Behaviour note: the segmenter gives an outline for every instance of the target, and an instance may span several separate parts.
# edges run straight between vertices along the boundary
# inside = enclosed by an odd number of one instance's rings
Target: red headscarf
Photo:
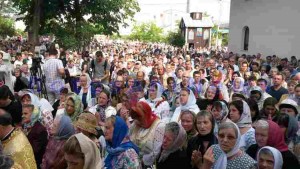
[[[145,120],[143,124],[139,124],[142,126],[139,126],[147,129],[152,126],[152,124],[158,117],[152,112],[151,107],[148,105],[149,104],[143,101],[138,101],[136,105],[131,108],[134,112],[132,113],[136,113],[136,116],[142,117],[144,114],[144,117],[143,117]]]
[[[280,128],[277,123],[274,122],[270,120],[267,120],[269,127],[269,131],[268,136],[267,145],[273,147],[277,149],[281,152],[287,151],[288,149],[287,143],[286,145],[284,138],[284,135],[280,129]]]

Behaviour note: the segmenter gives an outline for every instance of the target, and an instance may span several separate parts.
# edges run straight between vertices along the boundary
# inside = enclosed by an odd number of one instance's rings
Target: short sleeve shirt
[[[49,87],[59,91],[61,88],[62,87],[61,84],[64,84],[64,81],[58,71],[58,69],[60,69],[64,68],[63,65],[62,61],[58,59],[51,58],[45,62],[44,66],[43,66],[46,79],[46,85],[49,89]]]

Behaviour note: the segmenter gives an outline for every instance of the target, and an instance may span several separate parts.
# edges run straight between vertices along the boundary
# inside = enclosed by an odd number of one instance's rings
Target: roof
[[[181,22],[183,21],[186,28],[187,27],[213,27],[214,25],[214,24],[211,18],[209,17],[203,17],[202,20],[194,20],[189,16],[183,16]]]

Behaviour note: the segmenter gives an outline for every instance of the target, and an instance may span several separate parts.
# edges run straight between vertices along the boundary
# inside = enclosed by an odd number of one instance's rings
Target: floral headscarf
[[[25,124],[24,123],[24,128],[26,129],[31,128],[33,127],[35,123],[39,121],[40,123],[42,120],[41,113],[40,108],[39,108],[35,106],[34,107],[34,108],[31,115],[30,122]]]
[[[71,96],[70,95],[66,101],[68,101],[70,98],[74,103],[75,109],[74,113],[70,116],[68,114],[66,111],[66,109],[65,111],[65,115],[69,116],[70,117],[72,122],[76,121],[78,116],[82,113],[83,109],[83,107],[80,96],[76,95],[78,94],[73,93]],[[65,106],[65,109],[67,108],[67,103]]]

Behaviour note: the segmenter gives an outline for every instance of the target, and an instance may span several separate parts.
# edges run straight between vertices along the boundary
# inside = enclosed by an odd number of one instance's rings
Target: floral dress
[[[138,155],[135,151],[135,150],[131,148],[121,153],[117,156],[115,156],[112,160],[112,168],[115,169],[141,169],[141,165],[140,164]]]

